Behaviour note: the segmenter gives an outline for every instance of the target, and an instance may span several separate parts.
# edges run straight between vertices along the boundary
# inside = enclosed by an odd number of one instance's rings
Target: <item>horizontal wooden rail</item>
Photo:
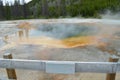
[[[74,74],[76,72],[84,72],[99,73],[113,73],[120,72],[120,62],[85,62],[69,61],[52,61],[36,60],[29,60],[13,59],[2,59],[1,57],[0,62],[0,68],[16,69],[20,69],[35,70],[43,71],[49,73],[54,73],[69,74]]]

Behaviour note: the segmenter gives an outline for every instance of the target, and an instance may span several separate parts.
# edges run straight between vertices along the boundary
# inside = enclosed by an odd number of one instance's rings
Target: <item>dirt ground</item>
[[[26,59],[30,60],[28,59],[37,60],[54,60],[65,61],[63,60],[68,61],[94,61],[99,62],[104,61],[104,62],[108,61],[109,55],[108,53],[104,52],[104,53],[97,49],[93,47],[88,47],[84,49],[82,49],[78,47],[79,48],[67,49],[62,49],[50,48],[42,46],[28,45],[18,45],[17,47],[13,48],[10,49],[6,51],[2,51],[0,55],[1,59],[2,57],[2,56],[5,52],[9,52],[12,53],[14,58],[17,59]],[[18,79],[19,80],[105,80],[106,76],[106,74],[90,73],[79,73],[72,75],[67,75],[53,74],[49,74],[42,72],[37,71],[23,70],[16,70],[17,75]],[[1,80],[6,80],[6,74],[5,69],[0,69],[1,73],[0,74]],[[119,80],[120,78],[120,74],[117,74],[117,79],[115,80]]]
[[[37,60],[50,60],[67,61],[79,61],[92,62],[90,61],[97,62],[107,62],[110,56],[110,55],[107,51],[103,51],[98,48],[95,46],[75,47],[77,48],[56,48],[48,46],[43,45],[25,44],[18,44],[0,51],[0,58],[2,58],[4,53],[12,53],[14,59],[20,59]],[[38,71],[24,70],[16,70],[18,80],[105,80],[106,78],[106,74],[92,73],[77,73],[73,75],[69,75],[53,74],[49,74],[42,72]],[[10,21],[0,22],[0,33],[1,41],[6,34],[7,36],[7,31],[11,36],[11,34],[16,32],[19,30],[16,27],[18,24],[24,22],[24,21],[20,20],[22,21]],[[119,39],[115,40],[114,39],[109,41],[113,44],[110,45],[119,51],[120,49],[120,41]],[[8,80],[7,77],[7,75],[5,69],[0,69],[0,80]],[[120,74],[118,73],[116,77],[116,80],[120,80]],[[4,45],[8,44],[3,41],[0,45],[3,45],[1,47],[6,46]],[[43,22],[45,21],[43,20],[36,20],[36,23],[40,21]],[[8,25],[4,26],[2,26],[6,24],[9,24],[13,25],[9,27]],[[33,20],[26,21],[29,22],[34,23]],[[48,22],[53,21],[58,21],[56,20],[48,20]],[[70,22],[73,20],[67,20]],[[66,21],[64,20],[63,20],[61,21]],[[92,22],[93,21],[89,20],[90,21]]]

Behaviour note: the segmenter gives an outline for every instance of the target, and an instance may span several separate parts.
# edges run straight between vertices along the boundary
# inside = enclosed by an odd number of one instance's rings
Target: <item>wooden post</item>
[[[107,80],[115,80],[116,74],[117,73],[109,73],[111,74],[107,74],[106,79]],[[119,58],[120,57],[118,57],[114,55],[113,55],[109,58],[109,62],[118,62]]]
[[[8,79],[12,79],[17,80],[17,78],[16,73],[14,69],[6,69],[8,77]],[[6,53],[6,55],[5,53],[3,57],[6,59],[12,59],[12,54],[8,53]]]

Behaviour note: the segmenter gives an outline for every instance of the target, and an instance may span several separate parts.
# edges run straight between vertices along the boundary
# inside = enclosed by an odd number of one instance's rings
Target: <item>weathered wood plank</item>
[[[117,63],[101,62],[78,62],[80,63],[76,63],[76,72],[89,72],[102,73],[112,73],[116,72],[116,69],[113,68],[116,68]]]
[[[97,73],[111,73],[120,72],[120,63],[118,62],[76,62],[72,61],[74,62],[70,61],[51,61],[35,60],[26,60],[12,59],[13,60],[7,59],[0,59],[0,68],[4,68],[17,69],[24,69],[33,70],[46,71],[46,65],[48,62],[53,63],[51,62],[55,63],[59,62],[57,63],[65,63],[63,64],[67,63],[66,66],[69,62],[71,64],[75,64],[75,72],[89,72],[94,73],[92,72]],[[54,67],[57,69],[60,69],[56,67]]]
[[[107,73],[106,80],[115,80],[116,76],[116,73],[109,73],[108,75]],[[109,58],[109,62],[118,62],[119,59],[120,58],[114,55]],[[117,69],[117,65],[116,68],[114,69]]]
[[[69,62],[57,62],[53,61],[55,62],[48,62],[50,61],[46,62],[46,72],[49,73],[63,74],[75,74],[75,63]]]
[[[45,71],[45,62],[36,60],[25,60],[11,59],[0,59],[0,67],[3,68],[16,69],[22,69],[35,70]]]
[[[16,74],[15,69],[8,69],[6,68],[7,73],[8,77],[8,79],[12,79],[17,80],[17,78]],[[12,59],[12,54],[8,53],[7,53],[2,56],[6,59]]]

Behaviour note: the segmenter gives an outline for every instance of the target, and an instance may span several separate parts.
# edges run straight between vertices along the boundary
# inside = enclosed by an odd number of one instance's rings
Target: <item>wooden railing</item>
[[[81,73],[85,72],[84,73],[88,72],[93,73],[107,73],[107,75],[106,80],[115,80],[115,75],[120,72],[120,62],[118,62],[118,57],[114,56],[110,57],[110,62],[85,62],[69,61],[53,61],[37,60],[26,60],[16,59],[12,59],[12,55],[9,53],[5,54],[4,57],[5,59],[0,58],[0,68],[6,68],[9,80],[10,79],[17,79],[16,72],[15,74],[15,69],[23,69],[32,70],[43,71],[47,73],[63,74],[68,74]]]

